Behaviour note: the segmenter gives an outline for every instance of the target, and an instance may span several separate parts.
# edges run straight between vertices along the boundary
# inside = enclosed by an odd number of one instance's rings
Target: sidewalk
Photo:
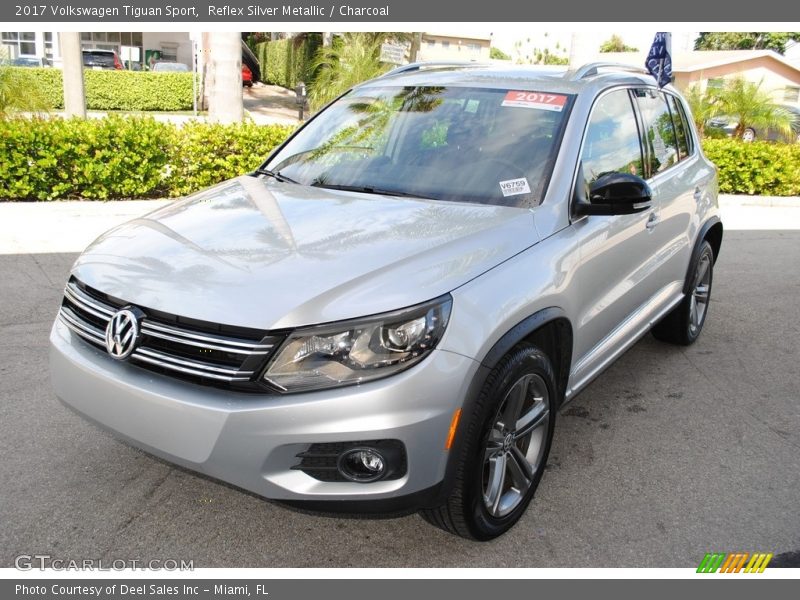
[[[32,203],[24,202],[0,202],[0,254],[19,254],[69,252],[78,252],[82,250],[103,232],[119,224],[147,213],[167,204],[172,200],[134,200],[130,201],[68,201]],[[727,196],[722,195],[720,199],[723,220],[726,231],[741,230],[800,230],[800,198],[761,199],[757,197]]]
[[[297,126],[300,122],[298,118],[298,110],[295,101],[295,93],[279,86],[257,83],[253,86],[243,88],[243,104],[246,118],[251,118],[257,125],[268,125],[273,124]],[[124,111],[125,115],[149,116],[160,122],[166,122],[182,125],[193,120],[204,122],[208,121],[208,116],[204,114],[193,115],[190,111],[169,112],[153,111],[130,112]],[[106,117],[109,113],[105,111],[88,110],[86,116],[90,118],[99,119]],[[64,113],[60,111],[53,111],[48,115],[63,117]],[[119,114],[115,111],[111,114]]]

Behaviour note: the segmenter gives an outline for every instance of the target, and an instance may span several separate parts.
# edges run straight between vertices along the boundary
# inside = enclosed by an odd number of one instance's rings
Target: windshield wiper
[[[313,182],[309,186],[329,189],[356,192],[397,197],[406,197],[429,200],[432,199],[426,197],[411,193],[395,190],[391,190],[370,186],[345,185],[341,184],[329,184],[318,182]]]
[[[268,176],[273,178],[280,182],[286,182],[294,184],[298,184],[298,182],[282,174],[278,171],[275,172],[267,169],[258,169],[254,172],[257,174]]]

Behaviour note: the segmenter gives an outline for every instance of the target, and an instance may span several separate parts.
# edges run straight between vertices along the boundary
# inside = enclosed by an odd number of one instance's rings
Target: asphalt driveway
[[[666,346],[647,336],[569,405],[559,417],[553,451],[538,495],[521,523],[506,536],[487,544],[471,543],[440,532],[414,516],[388,520],[337,519],[297,513],[219,483],[176,468],[120,443],[65,409],[51,393],[47,372],[47,337],[74,254],[0,255],[0,566],[12,566],[15,555],[41,553],[68,559],[193,559],[196,567],[409,566],[529,567],[598,566],[695,567],[707,550],[787,553],[800,548],[800,386],[799,367],[800,231],[735,231],[727,234],[717,267],[711,311],[701,340],[689,349]]]

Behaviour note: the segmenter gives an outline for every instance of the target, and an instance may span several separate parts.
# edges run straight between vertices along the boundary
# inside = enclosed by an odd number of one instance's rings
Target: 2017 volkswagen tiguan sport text
[[[689,110],[678,92],[635,70],[595,64],[560,74],[521,67],[412,65],[358,86],[320,112],[276,150],[258,170],[207,189],[109,231],[92,243],[74,264],[51,335],[51,374],[57,397],[80,414],[148,452],[272,499],[324,512],[400,514],[418,511],[431,523],[468,539],[491,540],[520,520],[543,475],[559,409],[648,330],[667,343],[690,344],[698,338],[708,312],[713,267],[722,241],[715,168],[703,155]]]

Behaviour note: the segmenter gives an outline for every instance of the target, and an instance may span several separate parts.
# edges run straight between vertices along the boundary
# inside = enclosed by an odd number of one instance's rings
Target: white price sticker
[[[505,197],[530,193],[529,185],[527,179],[523,177],[523,178],[508,180],[499,182],[502,194]]]

